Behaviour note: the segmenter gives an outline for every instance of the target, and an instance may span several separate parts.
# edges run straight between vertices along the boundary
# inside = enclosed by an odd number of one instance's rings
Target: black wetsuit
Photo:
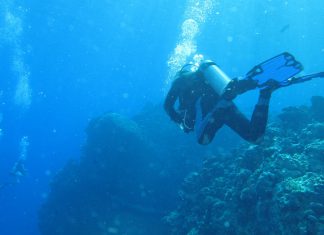
[[[200,101],[202,115],[204,116],[216,105],[220,98],[212,88],[207,84],[195,73],[191,73],[186,75],[180,76],[174,81],[166,97],[164,105],[165,110],[172,120],[179,124],[183,124],[184,130],[186,132],[193,131],[195,123],[196,115],[196,104],[199,99]],[[178,99],[178,106],[175,110],[175,104]]]
[[[205,145],[210,143],[214,137],[216,132],[225,124],[235,131],[243,138],[248,141],[254,142],[264,135],[268,117],[268,106],[271,93],[269,92],[260,92],[259,101],[254,110],[251,120],[249,120],[240,112],[235,104],[231,100],[227,100],[219,97],[213,89],[206,83],[204,79],[192,72],[191,74],[183,76],[179,76],[173,83],[165,99],[164,108],[171,119],[177,123],[182,125],[185,132],[189,132],[195,129],[197,136],[198,143]],[[201,116],[201,120],[197,120],[197,107],[200,107]],[[175,105],[178,99],[178,106],[175,110]]]

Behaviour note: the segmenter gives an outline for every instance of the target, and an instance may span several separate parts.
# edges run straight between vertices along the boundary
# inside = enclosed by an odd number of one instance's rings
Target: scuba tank
[[[233,80],[228,77],[217,65],[216,63],[210,60],[206,60],[202,61],[198,69],[202,76],[206,81],[215,91],[219,96],[223,96],[230,87],[232,85],[230,85]]]

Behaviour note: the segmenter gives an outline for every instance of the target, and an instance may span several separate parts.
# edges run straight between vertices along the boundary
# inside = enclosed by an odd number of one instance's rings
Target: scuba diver
[[[15,163],[10,172],[11,177],[10,181],[0,184],[0,190],[8,186],[13,186],[11,185],[17,184],[21,182],[21,178],[27,175],[27,171],[24,164],[24,163],[25,162],[20,159],[18,159]]]
[[[303,70],[303,66],[290,54],[285,52],[256,66],[246,74],[246,76],[242,79],[235,78],[231,80],[213,61],[207,60],[203,60],[198,64],[190,64],[184,65],[178,73],[166,97],[164,104],[164,109],[171,119],[178,124],[183,131],[187,133],[194,131],[196,132],[198,143],[204,145],[209,144],[213,139],[217,131],[224,125],[228,126],[244,139],[255,144],[264,135],[267,123],[268,117],[269,104],[272,92],[278,88],[310,80],[316,77],[324,77],[324,72],[298,77],[293,77]],[[250,120],[242,114],[233,101],[236,96],[256,88],[260,88],[259,97]],[[178,103],[177,109],[174,107]]]
[[[28,136],[23,136],[20,141],[20,154],[17,160],[11,169],[10,174],[10,179],[6,182],[0,184],[0,190],[6,188],[7,186],[11,186],[17,184],[21,182],[21,178],[22,178],[27,175],[27,171],[25,167],[26,157],[27,159],[27,153],[29,145],[29,141]]]
[[[20,159],[18,159],[15,163],[11,171],[10,170],[10,174],[14,177],[16,182],[19,183],[20,183],[20,179],[25,176],[26,176],[27,172],[26,168],[25,167],[24,160]]]
[[[24,161],[22,159],[18,159],[14,164],[10,172],[11,177],[10,181],[6,182],[0,184],[0,190],[3,189],[8,186],[12,186],[21,182],[21,178],[27,175],[27,171],[25,167]]]
[[[25,169],[25,164],[27,156],[27,153],[29,145],[29,140],[28,136],[24,136],[21,138],[20,145],[20,155],[18,159],[15,163],[10,173],[15,179],[16,183],[20,183],[20,179],[25,176],[26,176],[27,172],[26,167]]]

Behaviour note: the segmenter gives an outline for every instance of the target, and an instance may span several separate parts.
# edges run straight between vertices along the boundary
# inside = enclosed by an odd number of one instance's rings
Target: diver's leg
[[[196,132],[197,138],[199,144],[206,145],[210,143],[213,139],[215,135],[216,132],[223,126],[224,122],[223,118],[224,112],[224,110],[215,110],[210,116],[209,114],[201,125],[197,130]]]
[[[251,138],[251,125],[250,121],[246,118],[244,114],[241,113],[238,108],[234,105],[234,106],[227,110],[226,115],[225,124],[231,128],[233,130],[240,136],[244,139],[248,141],[253,141]]]
[[[253,142],[257,141],[261,137],[264,135],[267,123],[268,118],[269,100],[270,102],[271,92],[265,91],[261,91],[258,102],[255,107],[252,116],[251,121],[248,120],[238,109],[235,105],[228,111],[227,118],[225,121],[226,125],[227,125],[235,131],[243,138],[248,141]]]
[[[260,93],[257,104],[255,106],[252,116],[250,124],[251,124],[251,138],[255,141],[264,135],[266,128],[266,127],[268,120],[268,116],[269,106],[271,95],[275,88],[272,88],[268,90],[261,90]]]
[[[256,105],[252,116],[251,123],[251,131],[250,136],[252,141],[256,141],[257,140],[263,136],[265,132],[268,119],[268,106],[260,105]]]
[[[221,100],[212,111],[205,116],[198,125],[195,126],[196,136],[197,134],[197,139],[199,144],[206,145],[210,143],[213,139],[215,135],[216,132],[223,126],[224,122],[225,122],[224,117],[226,117],[228,108],[234,105],[232,101]]]

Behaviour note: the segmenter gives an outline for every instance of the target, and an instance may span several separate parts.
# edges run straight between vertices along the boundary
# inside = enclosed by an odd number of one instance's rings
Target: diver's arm
[[[179,88],[175,80],[166,97],[164,104],[164,108],[166,112],[174,122],[179,123],[183,122],[182,121],[181,115],[176,111],[174,107],[175,103],[179,96]]]

